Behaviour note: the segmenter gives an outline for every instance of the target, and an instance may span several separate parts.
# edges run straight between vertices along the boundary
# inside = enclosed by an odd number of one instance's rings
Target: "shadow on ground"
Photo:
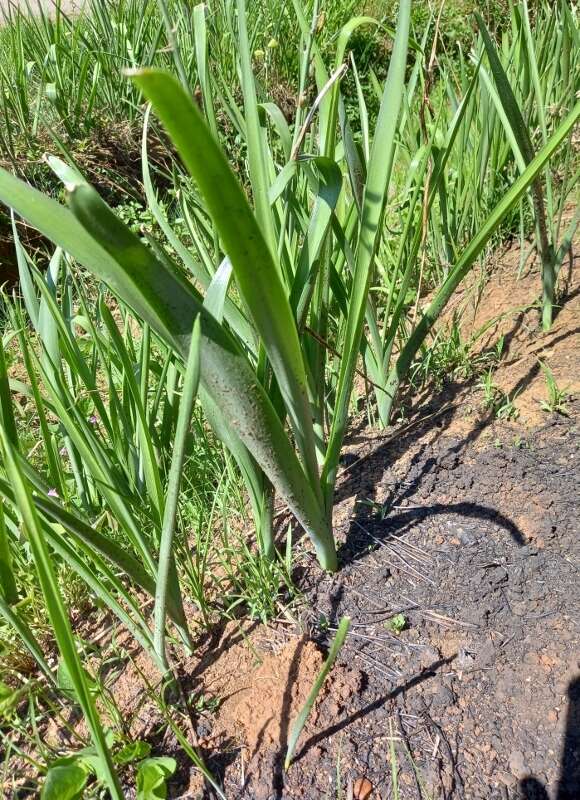
[[[554,800],[577,800],[580,796],[580,676],[570,683],[568,690],[568,703],[565,732],[562,748],[560,776]],[[519,790],[521,800],[551,800],[544,784],[533,776],[527,776],[520,781]]]

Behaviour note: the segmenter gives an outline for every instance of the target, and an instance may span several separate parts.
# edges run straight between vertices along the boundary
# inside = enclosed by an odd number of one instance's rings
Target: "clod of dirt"
[[[290,724],[304,704],[323,661],[321,653],[313,642],[300,639],[290,641],[281,652],[264,656],[261,665],[250,673],[243,676],[239,686],[222,705],[222,719],[227,717],[229,726],[233,723],[232,733],[242,734],[249,751],[249,756],[253,757],[258,749],[285,744]]]
[[[371,782],[366,778],[358,778],[354,784],[353,800],[367,800],[370,798],[373,791],[373,786]]]

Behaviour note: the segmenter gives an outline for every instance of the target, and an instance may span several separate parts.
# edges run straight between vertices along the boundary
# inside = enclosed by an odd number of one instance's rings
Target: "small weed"
[[[476,364],[470,353],[470,343],[463,340],[457,319],[455,315],[448,329],[438,331],[431,346],[426,348],[422,359],[417,365],[411,377],[412,381],[424,386],[428,380],[432,380],[437,388],[441,388],[446,381],[455,379],[466,380],[474,374]]]
[[[391,631],[393,633],[397,635],[399,634],[408,627],[408,623],[406,618],[404,614],[400,613],[395,615],[384,623],[384,627]]]
[[[326,632],[329,630],[330,622],[328,618],[325,614],[320,614],[318,621],[318,627],[321,632]]]
[[[569,395],[566,389],[561,389],[557,384],[552,370],[546,363],[539,361],[540,366],[544,374],[545,378],[548,395],[548,400],[540,400],[540,406],[546,413],[557,413],[564,416],[569,416],[567,405],[566,401]]]
[[[514,403],[517,396],[517,392],[511,397],[495,384],[493,371],[490,367],[482,377],[479,383],[479,387],[483,393],[483,404],[486,409],[492,412],[498,420],[509,421],[515,421],[519,416],[519,412]]]
[[[516,398],[517,394],[515,392],[511,399],[508,394],[502,393],[502,397],[501,402],[496,406],[495,415],[498,420],[507,421],[514,421],[518,419],[519,415],[519,411],[513,402]]]
[[[217,697],[210,697],[203,694],[200,694],[196,699],[194,707],[195,711],[200,714],[205,712],[213,714],[218,710],[221,700]]]
[[[130,200],[117,206],[115,210],[120,219],[126,224],[133,233],[140,234],[142,230],[152,233],[156,223],[153,215],[151,211],[136,200]]]
[[[389,513],[389,505],[386,503],[382,503],[368,499],[364,499],[362,500],[356,500],[356,506],[363,506],[369,508],[373,517],[378,520],[383,521]]]
[[[409,418],[407,414],[407,408],[405,405],[401,404],[398,410],[398,415],[396,420],[399,424],[403,425],[409,422]]]
[[[489,410],[495,409],[499,398],[502,394],[501,391],[494,381],[494,374],[492,369],[490,368],[483,375],[479,383],[479,387],[483,393],[483,403],[485,408]]]
[[[501,335],[498,339],[492,351],[492,356],[496,363],[499,363],[504,353],[505,341],[505,336]]]

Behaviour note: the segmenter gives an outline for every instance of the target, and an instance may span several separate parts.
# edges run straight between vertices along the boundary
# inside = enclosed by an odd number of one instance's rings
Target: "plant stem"
[[[198,390],[200,366],[199,350],[200,336],[200,321],[198,316],[195,321],[183,385],[183,392],[179,409],[173,456],[171,463],[166,500],[164,509],[158,567],[154,617],[154,643],[157,654],[167,671],[169,669],[165,645],[165,630],[167,603],[170,577],[177,580],[172,548],[187,438],[193,406]],[[188,631],[186,627],[179,631],[185,639],[186,644],[191,647]]]

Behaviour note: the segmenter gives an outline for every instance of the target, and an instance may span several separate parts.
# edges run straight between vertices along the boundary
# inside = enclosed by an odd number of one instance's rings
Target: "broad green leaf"
[[[28,222],[50,238],[107,284],[183,358],[187,355],[192,323],[196,314],[201,313],[202,341],[201,347],[202,383],[222,417],[222,428],[227,427],[244,443],[311,537],[320,556],[333,569],[326,555],[333,546],[327,522],[319,501],[298,460],[275,410],[247,361],[232,338],[203,307],[201,300],[190,285],[159,262],[122,224],[111,212],[104,214],[102,200],[85,185],[71,186],[76,212],[99,238],[95,239],[70,211],[0,168],[0,200],[16,209]]]
[[[134,742],[129,743],[122,747],[114,756],[115,763],[119,765],[126,765],[145,758],[149,756],[151,751],[151,745],[147,742],[139,740]]]
[[[57,323],[47,303],[46,299],[43,295],[40,300],[38,320],[38,333],[44,348],[42,359],[47,370],[58,366],[60,357],[58,339],[58,328]],[[45,280],[48,290],[55,299],[56,291],[59,279],[63,251],[57,247],[51,258]]]
[[[0,595],[8,605],[12,605],[18,601],[18,591],[12,565],[12,559],[5,516],[4,504],[0,498]]]
[[[232,268],[229,259],[225,258],[216,271],[209,285],[205,296],[203,305],[220,323],[223,319],[225,303],[232,273]]]
[[[20,290],[30,319],[35,329],[38,329],[39,303],[34,288],[34,283],[31,276],[26,253],[21,244],[14,214],[11,214],[12,229],[16,254],[19,277]]]
[[[14,447],[18,449],[18,434],[15,420],[7,368],[5,348],[2,335],[0,335],[0,420],[8,438]]]
[[[270,249],[252,212],[243,191],[195,105],[172,75],[149,69],[132,73],[134,80],[152,104],[204,198],[208,212],[212,218],[231,262],[239,289],[260,334],[284,399],[313,493],[318,496],[318,470],[315,453],[313,428],[308,401],[306,375],[299,341],[290,306]]]
[[[260,104],[259,108],[263,109],[269,116],[279,136],[284,153],[285,158],[289,160],[292,146],[292,139],[289,127],[283,114],[279,107],[273,101]]]
[[[137,772],[137,800],[165,800],[167,797],[167,780],[175,771],[177,767],[175,759],[168,757],[156,757],[152,758],[148,758],[140,763]]]
[[[142,163],[143,181],[149,209],[169,242],[183,263],[191,272],[203,289],[208,289],[212,279],[211,275],[202,264],[198,263],[176,234],[158,202],[151,180],[147,150],[147,136],[151,105],[147,107],[144,117],[142,141]],[[225,316],[228,323],[244,344],[251,351],[255,350],[256,346],[254,334],[247,320],[239,309],[229,298],[225,298]]]
[[[322,477],[322,481],[327,507],[331,507],[338,465],[338,460],[348,420],[348,409],[367,305],[368,294],[376,250],[382,232],[381,227],[385,197],[391,174],[396,143],[395,139],[398,128],[398,119],[403,96],[410,20],[410,3],[400,3],[396,35],[378,117],[369,160],[361,214],[359,238],[346,326],[345,339],[340,367],[335,408]]]
[[[88,779],[88,771],[81,763],[74,761],[71,763],[54,766],[49,768],[40,794],[41,800],[78,800],[81,798]]]

